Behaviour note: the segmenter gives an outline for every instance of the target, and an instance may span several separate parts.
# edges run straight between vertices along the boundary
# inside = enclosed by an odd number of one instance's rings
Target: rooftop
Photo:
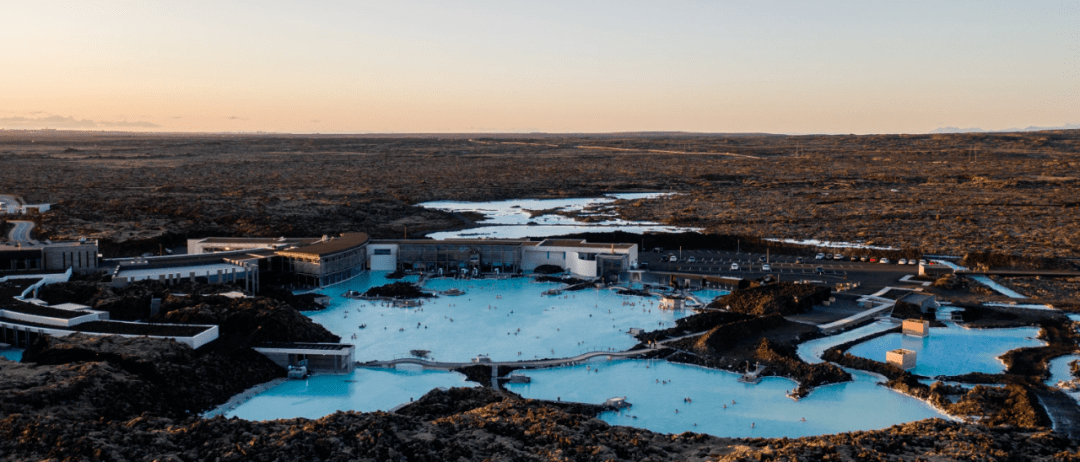
[[[71,319],[87,315],[87,312],[81,311],[48,307],[41,306],[19,301],[13,300],[0,309],[13,312],[62,319]]]
[[[341,252],[364,245],[370,240],[366,233],[344,233],[339,237],[303,246],[298,248],[280,252],[280,254],[288,255],[325,256]]]

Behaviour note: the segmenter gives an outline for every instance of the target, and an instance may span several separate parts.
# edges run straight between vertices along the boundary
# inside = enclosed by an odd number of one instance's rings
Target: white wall
[[[398,244],[378,244],[372,243],[367,246],[367,253],[371,271],[395,271],[397,268],[398,248]],[[390,255],[375,255],[375,249],[390,249]]]
[[[554,265],[562,268],[566,268],[566,258],[564,258],[564,251],[560,248],[557,250],[549,250],[552,248],[542,247],[523,247],[522,270],[527,271],[531,271],[542,265]]]

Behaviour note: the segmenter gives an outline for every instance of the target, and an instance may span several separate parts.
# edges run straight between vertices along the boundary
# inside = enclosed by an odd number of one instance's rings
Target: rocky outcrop
[[[799,284],[784,282],[737,290],[716,300],[709,304],[710,308],[726,309],[733,312],[762,316],[772,314],[791,315],[810,310],[814,304],[820,303],[828,299],[831,293],[830,289],[809,284]]]
[[[339,342],[340,338],[283,302],[265,297],[235,299],[219,296],[187,296],[179,297],[170,295],[163,300],[160,314],[151,320],[157,322],[195,324],[217,324],[220,328],[220,332],[223,337],[235,337],[250,345],[266,342]]]
[[[92,419],[127,419],[146,412],[173,417],[182,417],[205,410],[252,386],[284,375],[284,371],[263,356],[249,349],[198,352],[185,345],[171,340],[148,338],[99,337],[75,334],[63,338],[41,337],[24,352],[22,364],[4,363],[0,369],[0,402],[4,403],[6,414],[32,412]]]
[[[365,297],[382,298],[410,299],[423,298],[430,298],[435,296],[431,294],[423,291],[415,284],[408,282],[397,282],[371,288],[364,293]]]

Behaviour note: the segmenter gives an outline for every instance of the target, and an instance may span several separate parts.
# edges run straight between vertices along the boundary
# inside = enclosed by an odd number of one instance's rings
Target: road
[[[16,226],[9,232],[8,238],[12,241],[21,241],[25,242],[31,240],[30,232],[34,226],[34,222],[30,221],[8,221]]]

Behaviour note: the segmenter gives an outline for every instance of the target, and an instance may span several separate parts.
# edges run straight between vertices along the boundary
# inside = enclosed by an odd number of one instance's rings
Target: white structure
[[[914,351],[900,348],[888,351],[886,354],[886,362],[891,365],[898,367],[906,371],[916,368],[916,352]]]
[[[0,202],[0,213],[14,214],[42,213],[50,210],[51,204],[46,203],[36,204],[25,204],[25,205],[9,202]]]
[[[190,255],[230,251],[241,250],[264,249],[278,250],[317,242],[319,238],[225,238],[212,237],[200,239],[188,239],[187,244],[187,253]]]

